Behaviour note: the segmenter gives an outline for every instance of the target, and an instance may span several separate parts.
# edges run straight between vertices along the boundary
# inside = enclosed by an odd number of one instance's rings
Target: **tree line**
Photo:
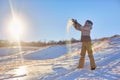
[[[71,43],[76,43],[81,41],[73,38],[70,39],[72,40],[61,40],[57,41],[51,40],[47,42],[45,41],[36,41],[28,42],[20,41],[20,45],[24,47],[41,47],[53,45],[63,45]],[[6,40],[0,40],[0,47],[11,47],[18,46],[18,43],[17,42],[13,42]]]

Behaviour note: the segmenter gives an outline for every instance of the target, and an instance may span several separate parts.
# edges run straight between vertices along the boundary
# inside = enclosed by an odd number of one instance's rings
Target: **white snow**
[[[79,56],[81,47],[81,43],[78,43],[72,44],[71,48],[72,52],[68,54],[68,50],[66,46],[64,45],[61,46],[61,45],[54,46],[42,48],[27,48],[27,51],[24,51],[24,55],[23,53],[24,59],[25,59],[24,64],[20,64],[20,57],[16,58],[15,59],[13,53],[17,53],[15,50],[7,48],[1,49],[0,50],[0,61],[1,59],[0,66],[0,80],[120,80],[120,37],[116,37],[118,38],[109,38],[111,39],[101,41],[99,40],[93,42],[93,48],[95,60],[97,65],[97,69],[93,71],[89,69],[89,59],[87,55],[86,54],[85,64],[85,68],[81,69],[78,69],[76,68],[78,64]],[[8,59],[6,62],[5,59]],[[8,56],[10,57],[5,57]]]
[[[47,48],[46,48],[42,50],[29,54],[24,57],[27,59],[37,60],[41,60],[50,59],[57,58],[67,53],[67,47],[65,46],[52,46]]]

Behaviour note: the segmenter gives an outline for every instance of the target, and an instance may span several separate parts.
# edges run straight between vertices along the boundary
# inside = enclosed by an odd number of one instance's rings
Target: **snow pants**
[[[80,55],[81,56],[79,61],[79,65],[77,65],[81,68],[85,67],[84,66],[85,59],[86,51],[88,52],[88,56],[90,60],[90,64],[91,68],[95,68],[96,66],[94,59],[92,48],[92,46],[91,42],[82,42],[82,47]]]

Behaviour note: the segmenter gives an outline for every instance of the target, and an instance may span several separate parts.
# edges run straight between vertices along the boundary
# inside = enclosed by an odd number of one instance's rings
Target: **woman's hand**
[[[72,24],[77,24],[78,23],[77,20],[73,19],[70,20],[74,23]]]

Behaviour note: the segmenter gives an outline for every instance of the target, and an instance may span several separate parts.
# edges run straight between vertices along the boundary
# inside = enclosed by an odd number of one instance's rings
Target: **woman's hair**
[[[89,24],[93,25],[93,22],[90,20],[86,20],[86,22],[91,23]]]

